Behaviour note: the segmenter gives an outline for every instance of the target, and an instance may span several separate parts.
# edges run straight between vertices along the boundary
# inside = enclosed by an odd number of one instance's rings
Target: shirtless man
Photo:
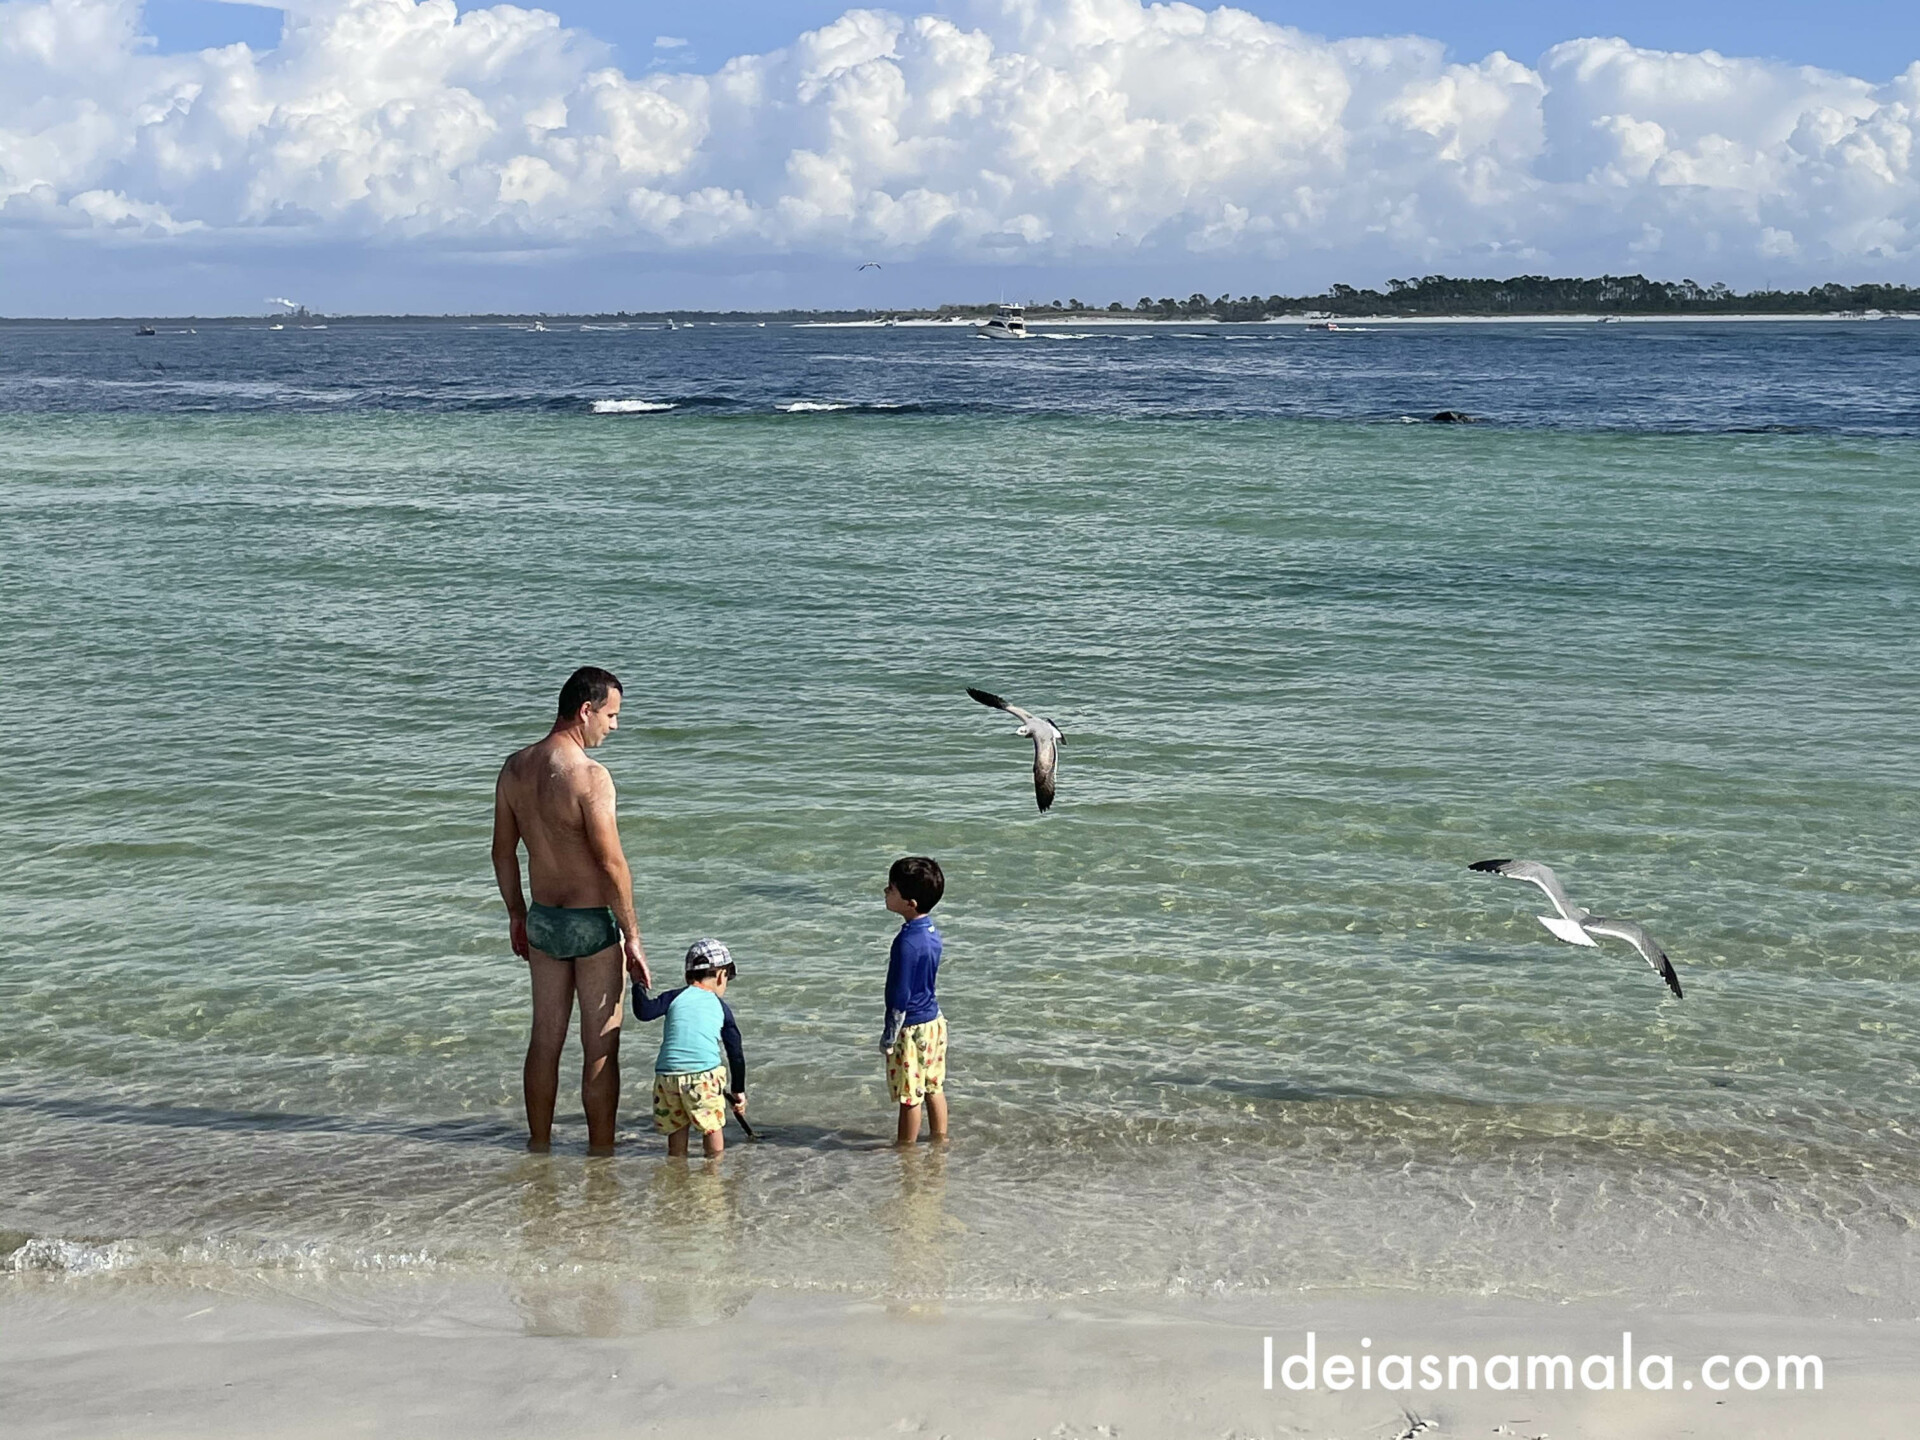
[[[619,1093],[618,1044],[623,1018],[623,970],[644,984],[651,984],[616,822],[614,786],[605,768],[587,754],[615,730],[622,697],[620,681],[608,671],[585,666],[570,676],[560,694],[557,717],[547,737],[509,757],[498,777],[491,863],[510,918],[510,945],[532,971],[533,1021],[523,1074],[530,1151],[549,1150],[560,1062],[576,995],[581,1009],[580,1035],[584,1054],[582,1092],[591,1154],[612,1154]],[[522,894],[518,846],[527,848],[533,904],[530,911]]]

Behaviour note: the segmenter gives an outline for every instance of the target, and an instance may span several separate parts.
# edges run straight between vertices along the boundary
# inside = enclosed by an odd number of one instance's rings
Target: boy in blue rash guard
[[[686,986],[652,998],[639,980],[634,981],[634,1014],[642,1022],[665,1017],[666,1022],[657,1061],[654,1091],[654,1129],[668,1135],[668,1156],[685,1158],[691,1129],[696,1126],[702,1131],[704,1155],[711,1158],[723,1153],[726,1103],[743,1117],[746,1109],[745,1064],[738,1027],[730,1007],[722,998],[737,969],[726,946],[715,939],[700,939],[688,950],[685,961]]]
[[[892,943],[886,983],[886,1023],[880,1047],[886,1058],[890,1094],[898,1106],[896,1145],[909,1148],[917,1142],[923,1108],[929,1119],[930,1138],[937,1142],[947,1139],[948,1117],[944,1088],[947,1053],[947,1025],[936,998],[935,984],[942,953],[942,939],[927,916],[944,894],[944,876],[938,863],[929,857],[903,857],[892,865],[885,894],[885,906],[904,920]]]

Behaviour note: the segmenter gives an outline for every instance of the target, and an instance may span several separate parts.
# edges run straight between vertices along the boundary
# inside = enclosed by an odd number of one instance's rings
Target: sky
[[[1750,285],[1920,278],[1920,6],[1612,3],[1416,5],[1395,0],[1258,0],[1216,9],[1125,0],[964,0],[863,10],[815,0],[661,4],[653,0],[562,0],[541,9],[418,0],[298,0],[282,9],[189,0],[0,0],[0,315],[259,313],[271,294],[336,312],[914,306],[961,300],[1295,293],[1421,274],[1625,273]]]

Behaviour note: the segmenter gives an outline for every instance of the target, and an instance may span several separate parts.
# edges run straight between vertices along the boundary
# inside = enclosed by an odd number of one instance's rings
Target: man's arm
[[[522,889],[518,852],[521,837],[517,821],[505,795],[505,772],[504,768],[497,782],[491,857],[497,884],[509,915],[510,945],[514,953],[522,959],[528,959],[529,947],[526,935],[526,904]]]
[[[606,902],[612,910],[623,936],[627,970],[632,977],[650,989],[651,981],[631,894],[631,876],[618,833],[613,782],[603,767],[596,765],[591,769],[583,805],[584,834],[590,852],[606,880]]]

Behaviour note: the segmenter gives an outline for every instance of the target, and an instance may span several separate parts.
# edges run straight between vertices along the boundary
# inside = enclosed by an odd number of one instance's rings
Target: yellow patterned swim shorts
[[[896,1103],[912,1106],[920,1105],[928,1094],[942,1093],[946,1076],[948,1039],[946,1018],[942,1014],[927,1023],[904,1027],[886,1056],[889,1090]]]
[[[655,1131],[669,1134],[690,1125],[707,1134],[723,1130],[726,1117],[727,1066],[723,1064],[710,1070],[698,1072],[656,1073],[653,1094],[653,1121]]]

